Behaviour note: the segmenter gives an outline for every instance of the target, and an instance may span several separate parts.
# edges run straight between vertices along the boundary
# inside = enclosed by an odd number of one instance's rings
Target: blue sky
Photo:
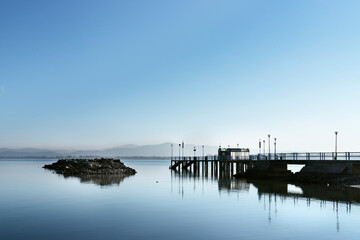
[[[359,109],[360,71],[360,1],[352,1],[190,1],[12,1],[2,0],[0,7],[0,147],[98,148],[127,144],[150,144],[185,141],[193,144],[234,145],[257,148],[258,138],[266,138],[268,133],[278,138],[278,151],[333,151],[335,129],[339,131],[339,151],[360,151],[360,113]]]

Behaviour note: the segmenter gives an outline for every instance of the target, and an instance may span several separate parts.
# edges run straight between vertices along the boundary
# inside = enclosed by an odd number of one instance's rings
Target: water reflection
[[[339,204],[345,207],[346,214],[350,214],[352,204],[360,204],[360,189],[348,188],[342,188],[327,186],[316,184],[297,184],[282,182],[258,181],[251,181],[251,184],[257,188],[259,202],[263,201],[265,210],[268,209],[268,221],[271,222],[272,218],[272,206],[274,209],[275,216],[277,213],[277,207],[279,199],[283,203],[288,200],[292,201],[296,207],[299,199],[306,199],[306,203],[307,207],[314,205],[324,209],[328,204],[336,214],[336,227],[337,231],[340,231],[339,211]],[[301,191],[291,191],[294,187]]]
[[[251,185],[257,189],[259,196],[266,194],[276,195],[279,196],[296,198],[315,199],[323,201],[332,201],[348,203],[360,203],[360,189],[356,188],[345,188],[315,184],[305,184],[280,181],[260,180],[238,179],[231,178],[230,176],[225,177],[221,177],[201,175],[188,171],[181,171],[183,172],[172,171],[172,180],[178,179],[200,181],[207,181],[218,182],[218,191],[248,191]]]
[[[205,175],[188,171],[177,172],[173,170],[171,176],[173,182],[179,181],[179,193],[184,194],[183,184],[180,184],[180,181],[194,181],[194,192],[196,188],[196,184],[206,181],[210,181],[217,184],[219,193],[226,191],[227,192],[235,192],[239,193],[244,192],[249,192],[251,188],[257,190],[258,200],[263,206],[264,211],[268,211],[267,220],[271,223],[275,214],[275,217],[277,215],[279,202],[286,205],[293,204],[295,208],[299,203],[300,199],[303,204],[305,199],[307,208],[314,207],[326,208],[330,206],[336,217],[336,230],[340,231],[339,209],[346,214],[350,214],[351,212],[352,205],[360,205],[360,189],[356,188],[344,188],[315,184],[303,184],[281,181],[235,179],[228,176]]]
[[[328,186],[317,184],[303,184],[282,182],[270,181],[259,181],[253,180],[248,182],[254,185],[258,190],[259,195],[265,194],[280,195],[286,197],[290,197],[312,199],[316,199],[322,201],[332,201],[348,203],[360,203],[360,189],[354,188],[342,188],[338,187]],[[298,191],[294,191],[295,188]]]
[[[102,186],[117,186],[128,176],[118,175],[72,175],[64,175],[64,178],[75,178],[80,179],[80,183],[88,183],[97,185]]]

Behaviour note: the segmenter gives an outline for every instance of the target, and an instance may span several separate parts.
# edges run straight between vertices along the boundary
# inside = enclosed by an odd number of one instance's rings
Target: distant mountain
[[[144,145],[140,146],[136,145],[126,145],[115,147],[99,150],[80,150],[76,151],[64,150],[52,150],[32,148],[11,149],[9,148],[0,148],[0,158],[53,158],[76,157],[76,158],[83,157],[169,157],[171,154],[171,143],[162,143],[164,144],[152,145]],[[195,146],[197,156],[202,155],[202,146],[200,145],[186,144],[184,150],[184,155],[189,156],[194,156],[194,148]],[[218,148],[214,146],[204,146],[204,155],[213,155],[217,153]],[[179,155],[179,144],[173,144],[173,153],[174,157]],[[182,155],[182,150],[180,147],[180,152]]]
[[[77,151],[70,154],[76,156],[78,157],[86,155],[99,156],[115,157],[120,156],[138,156],[151,157],[155,156],[162,157],[171,156],[171,143],[162,143],[164,144],[152,145],[141,145],[143,146],[130,145],[115,147],[102,150],[88,151]],[[189,145],[185,145],[184,151],[184,155],[188,155],[192,156],[194,153],[194,146],[197,150],[196,154],[201,156],[202,152],[201,145],[187,144]],[[217,153],[217,147],[211,146],[204,146],[204,153],[213,155]],[[173,144],[173,152],[174,156],[177,156],[179,152],[179,147],[178,144]],[[180,150],[182,153],[182,148]]]
[[[4,148],[0,148],[0,158],[31,158],[35,157],[44,158],[56,158],[62,155],[59,152],[50,150],[43,149],[29,148],[14,149]]]

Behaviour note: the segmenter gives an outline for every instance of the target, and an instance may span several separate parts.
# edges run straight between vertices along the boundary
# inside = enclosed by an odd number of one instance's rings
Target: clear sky
[[[244,147],[257,148],[258,140],[270,134],[278,139],[278,151],[331,151],[334,147],[334,131],[339,130],[339,151],[360,151],[360,1],[305,0],[301,1],[239,1],[186,0],[176,1],[94,1],[88,0],[36,1],[0,0],[0,147],[98,148],[127,144],[154,144],[171,141],[226,146],[239,144]]]

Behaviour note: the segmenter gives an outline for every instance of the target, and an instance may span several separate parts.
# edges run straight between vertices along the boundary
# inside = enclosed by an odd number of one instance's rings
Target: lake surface
[[[57,160],[0,160],[0,239],[278,239],[360,239],[360,189],[340,189],[317,185],[307,185],[297,186],[280,182],[266,182],[262,181],[248,182],[244,180],[217,179],[203,176],[195,177],[191,174],[179,174],[168,169],[170,161],[158,160],[123,160],[125,164],[137,170],[137,175],[123,179],[111,176],[106,178],[74,177],[67,178],[42,168],[43,164],[48,164]]]

